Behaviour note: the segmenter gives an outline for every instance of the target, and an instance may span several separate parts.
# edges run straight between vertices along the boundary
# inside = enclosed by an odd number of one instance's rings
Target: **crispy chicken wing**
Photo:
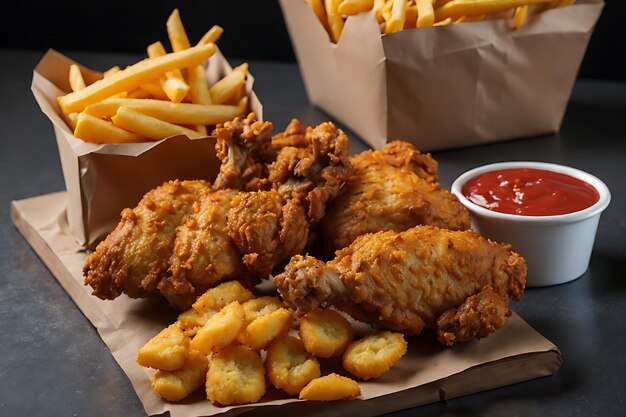
[[[327,255],[332,253],[336,250],[347,246],[357,237],[366,233],[388,230],[401,231],[417,225],[430,225],[453,230],[465,230],[470,228],[469,213],[451,193],[443,189],[437,181],[437,164],[429,154],[422,154],[407,142],[395,141],[390,143],[381,151],[366,151],[351,158],[354,173],[346,185],[345,190],[334,200],[320,226]]]
[[[303,132],[305,140],[296,142],[303,144],[299,147],[291,146],[286,146],[280,149],[275,161],[269,167],[269,180],[275,189],[288,199],[298,199],[304,207],[311,222],[318,222],[325,214],[326,204],[337,195],[352,173],[352,169],[349,159],[350,144],[347,135],[330,122],[322,123],[314,128],[310,127],[304,129],[298,121],[292,121],[288,128],[291,137],[296,137]]]
[[[251,271],[262,278],[267,278],[276,267],[302,251],[306,245],[309,231],[324,215],[327,202],[337,195],[351,173],[349,158],[349,142],[346,134],[331,123],[323,123],[314,128],[304,128],[297,120],[293,120],[285,132],[275,136],[277,153],[274,160],[268,167],[268,178],[258,181],[269,185],[271,189],[255,192],[242,192],[233,200],[228,217],[228,233],[244,256],[244,263]]]
[[[114,299],[124,291],[131,297],[146,297],[157,293],[157,286],[160,280],[165,277],[168,267],[167,261],[172,253],[177,226],[190,211],[197,198],[210,190],[210,185],[204,181],[176,181],[167,182],[147,193],[134,209],[124,209],[121,214],[121,220],[116,229],[107,236],[88,257],[83,269],[86,285],[93,287],[93,294],[103,299]]]
[[[272,123],[257,121],[254,113],[250,113],[246,118],[238,117],[226,123],[218,124],[212,133],[216,138],[216,153],[221,162],[220,171],[214,183],[214,188],[219,189],[258,190],[267,182],[262,180],[267,177],[267,163],[272,161],[275,154],[271,143]]]
[[[446,344],[485,336],[503,325],[505,317],[509,315],[508,299],[521,299],[525,287],[526,265],[522,257],[511,251],[511,247],[493,242],[479,236],[474,231],[452,231],[431,226],[417,226],[402,232],[386,231],[359,236],[350,246],[338,251],[335,259],[326,263],[309,256],[295,256],[287,266],[284,272],[273,279],[287,304],[303,313],[318,307],[333,305],[360,320],[410,334],[417,334],[426,328],[439,329],[439,339]]]

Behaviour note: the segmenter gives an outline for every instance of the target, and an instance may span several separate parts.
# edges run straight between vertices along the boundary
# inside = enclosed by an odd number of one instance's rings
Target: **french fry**
[[[190,43],[179,13],[178,9],[174,9],[166,23],[168,35],[173,50],[178,51],[190,48]],[[198,104],[211,104],[210,94],[208,94],[208,86],[202,65],[195,65],[188,68],[188,73],[191,74],[189,90],[193,90],[192,95],[192,102]],[[207,128],[203,125],[198,125],[194,129],[202,136],[207,136]],[[222,35],[219,29],[214,32],[213,37]]]
[[[391,17],[387,22],[386,29],[387,33],[392,33],[397,32],[403,29],[406,18],[407,0],[393,0],[391,11]]]
[[[213,125],[230,120],[245,113],[247,108],[248,98],[243,96],[237,106],[225,105],[201,105],[189,103],[173,103],[164,100],[146,99],[108,99],[88,106],[84,111],[85,114],[99,118],[110,118],[116,115],[119,108],[123,106],[129,109],[160,120],[170,123],[182,125]]]
[[[115,116],[112,117],[113,124],[121,128],[153,140],[159,140],[164,138],[181,134],[185,135],[191,139],[196,139],[202,137],[198,132],[187,128],[163,121],[158,119],[127,108],[123,106],[120,106]]]
[[[227,101],[245,86],[245,79],[247,72],[248,64],[244,63],[237,67],[230,73],[216,83],[209,89],[211,102],[215,104],[221,104]]]
[[[76,126],[78,121],[78,117],[79,113],[69,113],[65,118],[68,125],[71,129],[73,131],[77,130],[76,129]]]
[[[338,7],[338,12],[343,15],[349,15],[347,16],[355,15],[359,13],[367,11],[372,9],[374,5],[374,0],[343,0]]]
[[[146,141],[144,137],[130,132],[116,126],[108,122],[83,113],[79,113],[77,118],[76,127],[73,135],[87,142],[98,143],[130,143]]]
[[[373,7],[374,12],[377,20],[379,23],[383,23],[384,19],[382,15],[382,10],[385,5],[385,0],[374,0]]]
[[[165,76],[160,79],[161,86],[162,86],[165,93],[170,100],[175,103],[179,103],[183,101],[190,89],[189,85],[185,81],[179,68],[171,71],[166,72]],[[147,53],[150,58],[154,58],[167,55],[165,49],[160,41],[157,41],[147,47]]]
[[[452,18],[449,17],[445,19],[444,19],[433,24],[433,26],[445,26],[450,25],[453,21],[452,22]]]
[[[211,97],[204,69],[200,64],[196,66],[188,69],[188,82],[190,90],[189,95],[192,103],[201,104],[212,104]]]
[[[343,18],[339,12],[338,7],[341,0],[325,0],[324,3],[329,26],[330,30],[330,35],[333,42],[337,43],[340,37],[341,33],[343,29],[344,22]]]
[[[166,25],[168,35],[173,51],[176,52],[184,50],[190,48],[190,43],[180,17],[179,10],[175,8],[167,20]]]
[[[164,56],[141,61],[106,78],[99,80],[79,91],[70,93],[58,99],[60,106],[64,113],[79,112],[89,105],[109,97],[114,94],[131,89],[139,85],[156,79],[167,72],[176,69],[199,65],[216,52],[215,44],[207,44],[168,54]]]
[[[322,0],[307,0],[311,7],[313,11],[328,33],[331,34],[331,32],[328,20],[326,13],[324,4],[323,4]]]
[[[142,88],[138,88],[134,90],[127,94],[126,98],[144,99],[150,97],[150,94],[144,90],[140,89]]]
[[[144,91],[150,96],[157,99],[167,101],[169,99],[159,82],[147,82],[139,85],[139,89]]]
[[[446,18],[457,19],[464,15],[479,15],[484,14],[497,13],[513,9],[520,6],[535,4],[547,3],[552,0],[453,0],[443,5],[435,10],[435,21],[445,20]]]
[[[214,25],[208,32],[201,38],[197,45],[204,45],[210,43],[216,43],[219,39],[224,31],[223,28],[217,25]]]
[[[434,15],[434,11],[432,3],[432,0],[415,0],[418,14],[416,25],[418,27],[424,27],[433,26],[435,17]]]
[[[81,90],[85,88],[85,83],[79,68],[77,64],[71,64],[69,71],[69,81],[70,87],[73,91],[77,91]]]
[[[106,78],[113,74],[117,73],[117,72],[121,71],[121,68],[118,66],[114,66],[107,70],[103,73],[103,77]]]
[[[515,29],[519,29],[525,22],[527,17],[528,7],[527,5],[523,5],[525,6],[520,6],[515,9],[513,20],[513,26]]]
[[[414,4],[408,6],[406,12],[406,16],[404,25],[403,29],[408,29],[417,27],[417,21],[418,15],[417,6]]]
[[[575,2],[575,0],[556,0],[558,1],[553,1],[550,3],[550,7],[553,8],[563,7],[574,4]]]
[[[482,14],[483,15],[467,16],[462,16],[454,22],[456,23],[469,22],[473,22],[480,21],[485,19],[486,15]]]

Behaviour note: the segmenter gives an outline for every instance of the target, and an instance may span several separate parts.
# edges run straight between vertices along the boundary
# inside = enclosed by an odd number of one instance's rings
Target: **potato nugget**
[[[247,324],[251,323],[255,319],[266,314],[272,313],[280,308],[285,307],[281,300],[275,296],[264,296],[251,299],[242,304],[244,311],[244,318]]]
[[[176,324],[172,324],[160,332],[138,350],[136,361],[142,366],[147,367],[171,371],[179,369],[184,365],[189,351],[190,340]]]
[[[370,334],[359,340],[352,342],[346,349],[343,355],[343,365],[345,369],[354,375],[364,380],[366,380],[380,376],[386,372],[406,353],[407,347],[407,343],[402,334],[388,331],[382,331]]]
[[[318,357],[327,358],[341,355],[348,345],[352,340],[354,336],[354,331],[348,320],[337,311],[316,309],[311,311],[300,319],[300,326],[299,333],[302,340],[307,351]]]
[[[200,328],[205,324],[208,319],[218,312],[211,310],[207,310],[201,314],[191,308],[192,309],[187,310],[179,315],[177,321],[178,326],[183,330],[184,334],[191,338],[195,336]]]
[[[316,358],[306,351],[301,340],[293,336],[286,336],[275,340],[268,348],[265,364],[269,380],[276,388],[281,389],[292,395],[298,394],[309,382],[320,376],[320,365]]]
[[[328,401],[346,399],[353,399],[361,394],[360,386],[357,382],[351,379],[332,372],[331,374],[315,379],[310,382],[300,391],[299,398],[305,400],[324,401]]]
[[[190,347],[206,355],[214,351],[230,344],[236,339],[237,335],[242,329],[244,324],[243,315],[243,308],[237,301],[233,301],[207,320],[207,321],[199,330],[191,342]]]
[[[171,401],[179,401],[183,399],[200,387],[201,387],[207,374],[208,360],[206,356],[191,349],[182,368],[176,371],[168,371],[158,370],[151,380],[152,387],[157,394],[166,400]]]
[[[196,300],[192,306],[192,308],[201,314],[209,310],[218,311],[231,302],[236,301],[243,303],[253,298],[255,296],[238,281],[228,281],[208,290]]]
[[[239,341],[245,344],[254,350],[258,351],[265,348],[276,338],[287,333],[291,326],[293,319],[293,314],[288,310],[284,308],[280,308],[274,312],[260,316],[255,319],[245,328]]]
[[[213,403],[224,405],[233,405],[251,403],[259,401],[266,391],[265,376],[265,371],[262,360],[259,354],[247,347],[239,345],[233,345],[225,348],[212,357],[207,375],[206,386],[207,398]]]

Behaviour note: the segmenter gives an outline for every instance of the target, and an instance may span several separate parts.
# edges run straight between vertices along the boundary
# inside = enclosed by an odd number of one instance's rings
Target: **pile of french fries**
[[[248,98],[245,94],[245,84],[248,68],[248,64],[242,64],[216,83],[209,87],[203,63],[216,52],[215,44],[223,32],[222,27],[214,26],[192,47],[177,8],[169,16],[166,24],[167,32],[173,52],[167,53],[162,43],[158,41],[146,47],[148,58],[122,69],[116,66],[103,73],[103,78],[87,86],[78,65],[71,65],[69,71],[69,81],[72,92],[57,99],[68,126],[74,131],[74,136],[88,142],[97,143],[128,143],[158,140],[181,134],[193,139],[207,136],[207,127],[230,120],[247,112]]]
[[[338,42],[346,19],[346,17],[373,10],[381,29],[381,33],[386,34],[397,32],[405,29],[435,26],[443,26],[455,23],[483,20],[489,16],[510,12],[513,28],[520,28],[526,20],[529,6],[536,5],[542,10],[550,8],[563,7],[573,4],[576,0],[307,0],[316,15],[328,33],[333,42]]]

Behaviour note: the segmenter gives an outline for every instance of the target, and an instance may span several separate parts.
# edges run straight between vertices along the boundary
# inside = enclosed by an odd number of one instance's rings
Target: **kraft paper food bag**
[[[382,36],[373,12],[362,13],[348,18],[338,43],[334,45],[305,0],[279,0],[283,11],[310,102],[342,122],[375,148],[382,148],[387,141],[398,139],[409,141],[422,151],[460,147],[558,131],[589,39],[604,5],[603,0],[580,0],[573,5],[530,14],[526,23],[519,30],[511,29],[511,18],[412,29]]]
[[[31,88],[41,109],[53,124],[67,191],[67,213],[69,227],[79,245],[85,248],[92,248],[113,229],[118,222],[121,209],[135,206],[146,192],[168,180],[177,179],[213,179],[220,168],[214,150],[215,140],[210,137],[192,140],[182,135],[154,142],[123,144],[91,144],[76,138],[65,122],[57,102],[57,97],[66,94],[70,89],[67,74],[73,61],[53,50],[49,50],[42,58],[34,71]],[[208,61],[206,72],[209,86],[233,70],[219,50]],[[249,73],[245,90],[250,98],[250,110],[255,112],[258,118],[262,120],[262,106],[252,89],[254,80]],[[101,78],[102,74],[81,67],[86,84]]]

